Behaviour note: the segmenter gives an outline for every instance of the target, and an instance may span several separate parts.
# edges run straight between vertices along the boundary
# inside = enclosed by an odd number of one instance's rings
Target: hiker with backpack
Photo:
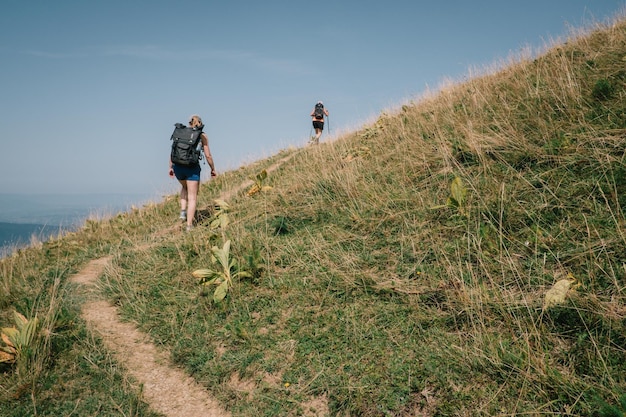
[[[322,101],[318,101],[310,115],[312,119],[313,128],[315,129],[315,136],[311,137],[309,143],[314,144],[318,144],[324,127],[324,116],[329,116],[329,112],[324,107]]]
[[[204,126],[199,115],[191,115],[188,127],[178,122],[171,137],[172,143],[169,165],[169,176],[178,180],[181,184],[180,199],[180,219],[186,222],[186,231],[193,229],[193,221],[195,216],[200,180],[201,169],[200,165],[201,153],[200,146],[211,169],[211,177],[216,177],[215,167],[208,143],[208,137],[202,130]]]

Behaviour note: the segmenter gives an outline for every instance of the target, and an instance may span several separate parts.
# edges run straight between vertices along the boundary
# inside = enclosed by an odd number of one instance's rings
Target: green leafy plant
[[[246,271],[237,270],[235,259],[231,258],[230,251],[231,241],[227,239],[222,248],[215,246],[212,247],[211,263],[216,267],[210,268],[199,269],[192,272],[193,276],[199,279],[199,283],[205,286],[216,285],[213,297],[214,302],[221,302],[232,288],[234,279],[251,277],[251,274]]]
[[[230,221],[228,214],[228,211],[230,207],[225,201],[217,199],[219,200],[215,200],[215,213],[211,222],[210,225],[212,229],[220,229],[224,230],[228,225]]]
[[[264,192],[272,189],[272,186],[263,185],[264,181],[266,180],[268,175],[266,170],[263,170],[254,177],[250,178],[254,181],[254,183],[247,193],[248,196],[251,196],[260,192]]]
[[[569,273],[566,278],[560,280],[555,283],[545,294],[544,298],[543,309],[545,309],[559,305],[564,303],[570,291],[579,287],[580,285],[571,273]]]
[[[18,374],[27,371],[28,361],[32,354],[38,329],[39,322],[36,316],[30,320],[15,310],[14,314],[15,326],[1,329],[0,335],[1,339],[4,343],[0,348],[0,363],[4,362],[9,363],[17,363]]]
[[[255,241],[253,241],[252,246],[249,253],[245,257],[247,264],[248,272],[251,278],[255,280],[259,279],[263,273],[265,269],[263,265],[263,259]]]
[[[449,208],[453,208],[457,209],[458,213],[463,216],[467,217],[467,212],[465,202],[467,190],[460,177],[456,176],[450,185],[450,195],[444,205],[440,205],[432,207],[432,209]]]

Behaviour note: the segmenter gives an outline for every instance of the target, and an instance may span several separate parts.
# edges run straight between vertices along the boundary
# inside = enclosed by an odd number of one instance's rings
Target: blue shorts
[[[201,169],[199,164],[191,166],[185,166],[173,164],[172,166],[174,171],[175,177],[179,180],[196,181],[200,181],[200,175]]]

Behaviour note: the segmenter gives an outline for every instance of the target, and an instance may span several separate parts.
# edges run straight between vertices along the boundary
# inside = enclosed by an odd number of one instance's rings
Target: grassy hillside
[[[177,198],[104,221],[87,223],[80,231],[17,254],[0,262],[0,324],[12,326],[14,309],[39,321],[39,332],[15,364],[0,365],[0,415],[114,415],[152,416],[138,388],[86,327],[80,316],[81,295],[66,279],[89,260],[111,254],[114,260],[99,282],[103,294],[158,345],[171,352],[175,362],[202,384],[235,416],[337,415],[341,416],[626,415],[626,163],[626,22],[622,20],[570,38],[539,57],[514,60],[500,70],[449,86],[432,95],[409,104],[332,143],[283,153],[221,176],[201,188],[201,225],[190,234],[162,232],[177,222]],[[225,299],[214,302],[215,285],[201,286],[191,272],[208,267],[224,272],[211,258],[218,248],[233,265]],[[228,208],[214,206],[214,201],[285,156],[291,157],[259,183],[273,187],[249,196],[245,189],[227,197]],[[562,279],[571,287],[562,301],[546,305],[548,291]]]

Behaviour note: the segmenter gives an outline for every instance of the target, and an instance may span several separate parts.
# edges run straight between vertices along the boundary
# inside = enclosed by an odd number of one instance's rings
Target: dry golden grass
[[[57,312],[65,324],[57,330],[63,343],[50,345],[50,357],[67,354],[67,345],[85,340],[75,309],[81,298],[70,295],[66,304],[45,295],[53,277],[58,293],[68,273],[89,259],[111,254],[112,264],[99,283],[105,295],[158,344],[170,350],[176,361],[237,415],[301,415],[313,405],[335,415],[616,415],[626,412],[624,287],[626,280],[625,198],[626,192],[626,69],[626,22],[616,19],[546,48],[540,55],[524,54],[386,112],[374,122],[319,146],[289,150],[224,175],[202,186],[200,226],[187,235],[179,232],[176,197],[105,221],[90,221],[78,232],[2,261],[1,321],[10,309]],[[211,247],[222,247],[225,238],[233,242],[229,253],[235,269],[252,272],[253,278],[236,280],[223,303],[214,303],[206,290],[200,289],[190,272],[211,265]],[[560,306],[543,308],[545,294],[556,281],[571,274],[577,283]],[[215,198],[228,200],[230,224],[220,231],[211,228]],[[263,183],[273,188],[248,196],[251,179],[264,170],[269,173]],[[137,402],[132,388],[109,401]],[[16,384],[8,370],[4,391],[14,396]],[[51,365],[38,379],[52,380],[61,371]],[[75,370],[76,379],[88,379],[86,370]],[[14,403],[24,411],[28,402],[21,397]],[[455,194],[453,183],[466,194]]]

